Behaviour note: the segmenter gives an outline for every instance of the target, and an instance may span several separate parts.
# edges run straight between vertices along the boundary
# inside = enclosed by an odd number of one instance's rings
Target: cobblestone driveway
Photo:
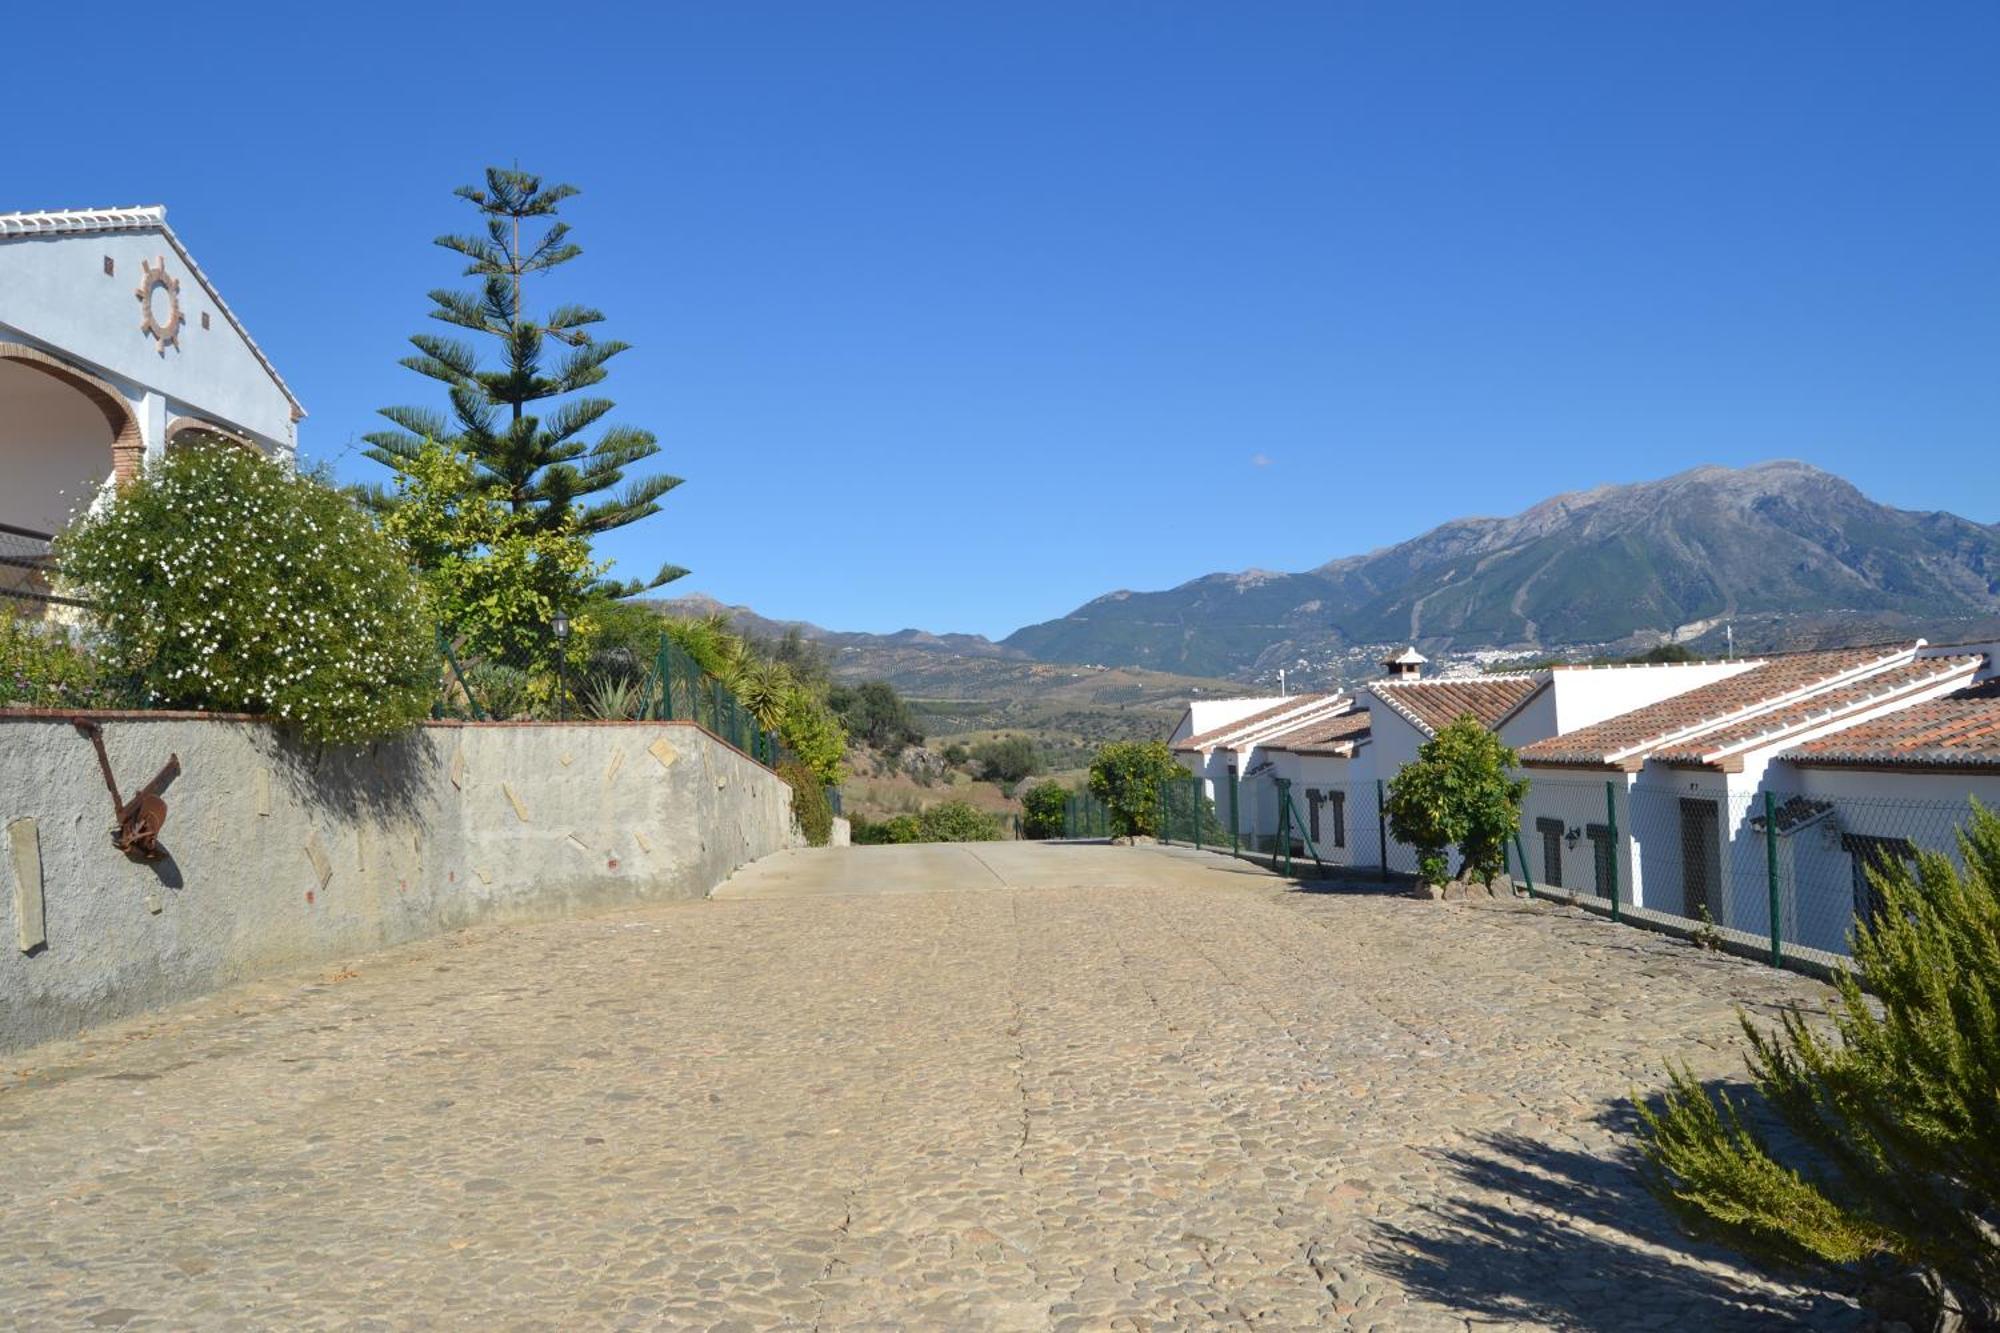
[[[0,1327],[482,1328],[1158,1328],[1213,1324],[1377,1329],[1851,1327],[1852,1314],[1745,1273],[1679,1238],[1618,1156],[1618,1102],[1671,1052],[1691,1052],[1704,1073],[1737,1072],[1732,1009],[1818,995],[1814,985],[1546,906],[1429,904],[1359,893],[1302,893],[1212,857],[1147,849],[1003,846],[788,854],[747,870],[716,901],[547,925],[487,928],[265,984],[13,1058],[0,1086]]]

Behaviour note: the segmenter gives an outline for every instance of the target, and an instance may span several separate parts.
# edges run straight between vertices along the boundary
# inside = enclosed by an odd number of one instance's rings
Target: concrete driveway
[[[1365,1329],[1850,1327],[1854,1313],[1685,1242],[1638,1186],[1623,1148],[1621,1097],[1675,1052],[1717,1075],[1739,1070],[1733,1010],[1819,995],[1815,985],[1551,907],[1422,903],[1359,891],[1307,893],[1222,858],[1159,849],[1001,844],[789,853],[745,869],[713,901],[541,925],[486,928],[235,991],[14,1058],[0,1085],[0,1327],[216,1328],[1161,1329],[1221,1324]]]

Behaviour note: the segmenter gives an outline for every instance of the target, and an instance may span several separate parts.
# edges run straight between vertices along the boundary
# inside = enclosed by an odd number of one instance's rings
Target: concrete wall
[[[789,788],[770,772],[688,723],[432,724],[397,742],[319,755],[292,744],[263,722],[120,714],[103,722],[113,768],[128,797],[176,753],[184,772],[166,791],[165,862],[133,863],[111,846],[112,806],[90,744],[67,720],[0,711],[0,1050],[18,1048],[279,969],[338,958],[485,921],[545,918],[641,902],[700,898],[744,862],[803,842],[791,817]]]

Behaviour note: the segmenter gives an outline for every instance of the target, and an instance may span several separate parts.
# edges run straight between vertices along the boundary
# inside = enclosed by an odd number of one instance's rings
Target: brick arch
[[[188,433],[197,433],[216,437],[260,455],[264,452],[247,436],[238,431],[204,418],[188,416],[175,417],[168,423],[165,433],[166,448],[171,449],[177,446],[179,436]]]
[[[144,447],[139,424],[123,396],[104,381],[46,352],[16,343],[0,342],[0,360],[14,362],[52,377],[77,390],[103,414],[113,433],[111,449],[114,477],[121,484],[137,476],[144,456]]]

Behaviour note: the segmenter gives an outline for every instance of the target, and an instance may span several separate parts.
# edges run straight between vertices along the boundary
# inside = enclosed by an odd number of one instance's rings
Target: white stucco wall
[[[159,233],[113,232],[103,234],[0,237],[0,339],[41,347],[113,381],[128,396],[141,420],[149,450],[158,450],[165,423],[178,415],[207,417],[256,436],[266,446],[289,454],[297,443],[292,404],[214,300]],[[161,354],[155,341],[141,329],[142,310],[134,294],[143,277],[142,265],[164,257],[169,272],[181,281],[180,300],[184,321],[177,346]],[[103,272],[105,257],[113,260],[114,273]],[[210,314],[210,328],[201,328],[201,313]]]
[[[1210,731],[1277,706],[1286,700],[1278,695],[1249,698],[1192,700],[1170,739],[1175,741]]]
[[[1752,669],[1758,662],[1753,660],[1737,662],[1558,667],[1551,670],[1556,729],[1547,735],[1565,734]]]

